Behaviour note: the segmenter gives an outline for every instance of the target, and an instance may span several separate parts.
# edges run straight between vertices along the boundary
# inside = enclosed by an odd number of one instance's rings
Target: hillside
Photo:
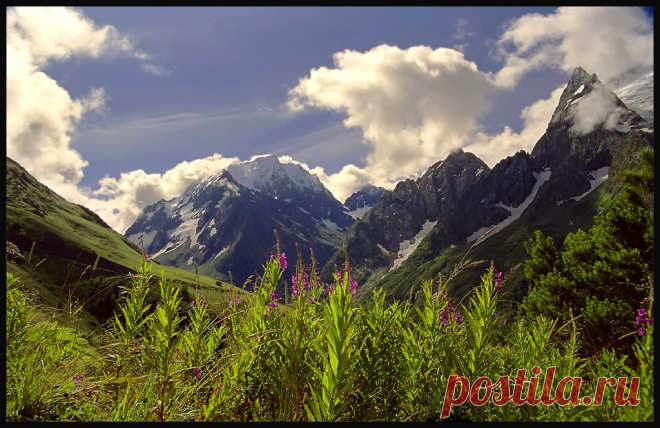
[[[89,331],[107,321],[114,312],[121,287],[126,285],[128,275],[134,272],[142,256],[140,248],[113,230],[95,214],[85,207],[67,201],[39,182],[17,163],[7,156],[6,165],[7,186],[6,207],[7,272],[16,274],[46,306],[54,308],[83,308],[77,313],[86,313],[82,329]],[[172,267],[162,266],[166,275],[187,293],[193,293],[197,282],[209,302],[226,302],[226,293],[231,287],[227,284],[218,285],[215,279],[203,276],[196,278],[195,274]]]

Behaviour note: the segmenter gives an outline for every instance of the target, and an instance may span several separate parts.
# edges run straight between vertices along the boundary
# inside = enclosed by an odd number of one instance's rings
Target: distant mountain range
[[[641,147],[653,144],[653,124],[631,110],[593,75],[577,67],[563,93],[545,132],[530,153],[520,152],[501,161],[491,169],[473,154],[459,150],[432,166],[419,179],[402,181],[391,191],[385,191],[371,210],[347,231],[345,241],[351,263],[364,293],[371,289],[383,287],[394,297],[404,298],[423,279],[430,279],[442,272],[446,277],[466,254],[473,260],[493,260],[499,270],[509,270],[525,259],[524,242],[533,236],[534,230],[540,229],[560,241],[570,232],[590,226],[603,195],[602,183],[607,182],[610,191],[614,190],[622,170],[635,164]],[[456,277],[451,286],[457,296],[465,295],[471,284],[476,284],[483,266]],[[511,293],[520,299],[526,289],[522,275],[519,271],[511,283]],[[323,271],[328,277],[332,266],[343,260],[343,252],[337,251]],[[492,228],[491,232],[476,244],[478,238]],[[624,91],[630,99],[635,99],[634,93]]]
[[[159,263],[227,281],[230,273],[238,286],[256,273],[275,250],[275,229],[290,263],[284,278],[293,274],[298,248],[308,263],[311,249],[326,280],[335,268],[345,262],[344,244],[362,297],[377,288],[386,288],[391,298],[408,298],[422,280],[446,276],[463,259],[494,261],[498,270],[509,271],[528,257],[523,246],[538,228],[558,242],[570,232],[590,227],[606,193],[616,192],[624,169],[636,166],[639,149],[653,144],[653,74],[643,76],[612,92],[595,75],[577,67],[562,94],[547,128],[530,153],[522,151],[504,159],[491,168],[473,154],[458,149],[428,168],[419,178],[400,181],[391,192],[368,184],[341,204],[314,175],[295,162],[284,162],[273,156],[257,156],[246,162],[236,163],[190,185],[182,195],[147,206],[125,233],[126,239],[112,233],[102,220],[85,208],[62,200],[37,182],[18,165],[7,157],[7,238],[25,252],[34,241],[44,253],[92,264],[98,255],[98,267],[116,272],[128,272],[142,246]],[[450,293],[462,297],[478,280],[485,266],[468,269],[451,281]],[[528,291],[520,268],[508,283],[510,298],[519,299]]]
[[[652,102],[653,73],[627,84],[617,92],[635,108],[630,108],[595,76],[577,67],[566,87],[545,132],[530,153],[520,152],[501,161],[491,169],[475,155],[458,150],[430,167],[421,177],[402,181],[391,191],[369,185],[352,195],[341,205],[316,177],[296,163],[282,163],[274,156],[258,156],[247,162],[233,164],[226,170],[191,185],[184,194],[169,201],[160,201],[148,207],[124,235],[134,242],[142,242],[159,262],[191,270],[195,263],[201,272],[226,279],[228,271],[241,280],[256,272],[273,249],[273,230],[277,229],[285,252],[293,256],[297,242],[306,256],[312,247],[326,277],[345,261],[342,241],[346,246],[354,274],[364,286],[362,292],[383,286],[395,297],[404,297],[414,285],[441,272],[447,273],[486,231],[495,228],[477,245],[493,252],[487,258],[497,261],[501,269],[508,269],[525,259],[523,242],[539,227],[559,239],[579,226],[588,227],[597,211],[604,192],[593,192],[607,179],[635,161],[634,156],[643,145],[653,145]],[[507,237],[516,250],[506,252],[485,243],[497,235]],[[456,294],[464,293],[469,285],[457,279]],[[519,273],[516,295],[522,295],[522,279]],[[471,255],[479,255],[479,248],[473,247]],[[465,282],[476,279],[468,273]]]

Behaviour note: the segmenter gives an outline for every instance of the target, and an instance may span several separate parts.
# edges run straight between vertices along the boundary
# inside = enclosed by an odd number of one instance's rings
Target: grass
[[[608,349],[589,359],[579,357],[580,333],[546,318],[516,321],[505,338],[500,333],[503,320],[497,314],[501,304],[494,267],[486,268],[479,285],[460,303],[447,295],[449,283],[424,281],[419,288],[422,303],[388,302],[384,290],[374,292],[367,303],[356,302],[349,270],[329,284],[320,283],[302,259],[298,261],[296,271],[312,273],[309,282],[298,280],[287,304],[275,292],[283,279],[278,256],[268,261],[252,293],[246,294],[236,303],[207,303],[208,297],[195,296],[195,305],[181,299],[181,290],[168,279],[161,266],[143,259],[126,281],[117,312],[93,344],[79,331],[50,321],[51,309],[38,304],[21,277],[7,273],[7,420],[38,421],[425,421],[444,419],[482,421],[649,421],[654,419],[653,380],[653,326],[649,324],[646,335],[635,340],[634,361],[627,361]],[[602,406],[509,404],[445,404],[445,391],[453,374],[459,374],[472,382],[482,375],[494,380],[508,375],[512,383],[518,370],[555,367],[555,382],[567,376],[582,377],[581,397],[594,395],[598,377],[639,377],[638,404],[617,405],[613,388],[606,389]],[[145,294],[153,281],[158,283],[157,299],[150,303]]]

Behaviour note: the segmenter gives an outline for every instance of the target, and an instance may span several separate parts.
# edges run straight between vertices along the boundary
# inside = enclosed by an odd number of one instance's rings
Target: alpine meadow
[[[6,305],[6,421],[187,422],[442,422],[595,422],[654,421],[654,205],[653,8],[510,8],[454,7],[411,8],[207,7],[7,8]]]

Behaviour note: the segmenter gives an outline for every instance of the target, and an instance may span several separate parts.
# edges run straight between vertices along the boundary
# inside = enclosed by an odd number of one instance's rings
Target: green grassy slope
[[[7,256],[6,271],[20,276],[22,281],[34,292],[45,305],[61,310],[82,307],[85,314],[84,329],[91,330],[112,316],[119,294],[120,286],[128,284],[127,276],[137,267],[142,256],[138,247],[113,230],[95,214],[84,207],[67,201],[39,182],[13,160],[7,157],[6,239],[18,247],[20,255]],[[196,294],[204,295],[208,302],[225,304],[227,292],[234,287],[210,277],[167,266],[158,266],[151,271],[157,278],[162,268],[167,278],[183,289],[184,297],[194,299]],[[237,289],[233,292],[243,292]]]

